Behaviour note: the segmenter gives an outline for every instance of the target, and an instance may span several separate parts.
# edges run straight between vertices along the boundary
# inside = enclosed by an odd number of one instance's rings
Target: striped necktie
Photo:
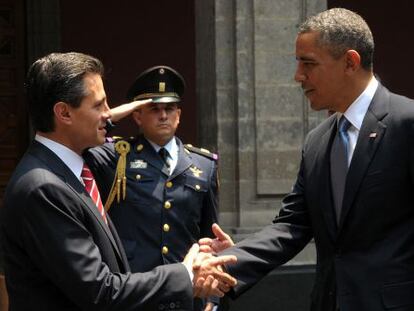
[[[159,149],[158,153],[162,159],[165,165],[168,169],[169,170],[171,166],[171,161],[170,159],[168,150],[167,150],[163,147]]]
[[[95,204],[99,212],[103,218],[105,223],[108,224],[105,211],[101,200],[99,191],[96,183],[92,173],[86,163],[84,163],[82,170],[81,177],[84,183],[85,187],[91,198]]]

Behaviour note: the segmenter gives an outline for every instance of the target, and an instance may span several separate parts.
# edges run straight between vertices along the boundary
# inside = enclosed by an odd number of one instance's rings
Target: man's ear
[[[346,67],[346,71],[350,73],[354,72],[360,68],[361,66],[361,57],[359,53],[357,51],[353,50],[348,50],[345,54]]]
[[[178,108],[177,110],[178,120],[178,125],[180,123],[181,109],[182,108]]]
[[[138,110],[133,111],[132,116],[134,120],[138,126],[141,126],[141,109],[136,109]]]
[[[72,122],[71,116],[71,112],[70,108],[68,104],[64,102],[58,102],[54,105],[53,109],[55,118],[57,122],[65,124],[71,124]]]

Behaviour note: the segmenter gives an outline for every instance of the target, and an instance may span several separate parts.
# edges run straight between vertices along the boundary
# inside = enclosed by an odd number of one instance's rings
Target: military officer
[[[141,132],[137,137],[125,139],[118,138],[102,147],[92,149],[84,156],[92,170],[110,215],[117,229],[125,249],[132,272],[145,272],[159,265],[182,261],[190,246],[202,237],[212,236],[211,225],[217,221],[218,188],[217,177],[217,155],[206,150],[183,144],[175,134],[180,121],[181,101],[185,86],[184,80],[178,72],[168,66],[155,66],[141,73],[128,91],[128,100],[152,99],[152,103],[142,106],[131,114]]]

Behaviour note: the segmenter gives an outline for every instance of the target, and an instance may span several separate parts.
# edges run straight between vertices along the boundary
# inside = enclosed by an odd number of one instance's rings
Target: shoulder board
[[[112,141],[114,141],[115,142],[123,139],[123,137],[121,136],[113,136],[111,137]]]
[[[191,152],[196,153],[200,155],[204,156],[213,160],[216,161],[218,160],[218,155],[214,153],[212,153],[208,150],[203,148],[199,148],[195,147],[190,144],[185,144],[184,146],[186,150],[190,151]]]
[[[122,140],[131,143],[137,138],[134,136],[127,137],[119,136],[112,136],[111,140],[115,143]]]

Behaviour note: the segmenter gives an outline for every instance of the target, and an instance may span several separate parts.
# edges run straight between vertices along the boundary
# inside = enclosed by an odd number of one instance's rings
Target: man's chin
[[[313,101],[309,100],[311,109],[315,111],[319,111],[327,109],[325,106],[319,103],[317,103]]]

